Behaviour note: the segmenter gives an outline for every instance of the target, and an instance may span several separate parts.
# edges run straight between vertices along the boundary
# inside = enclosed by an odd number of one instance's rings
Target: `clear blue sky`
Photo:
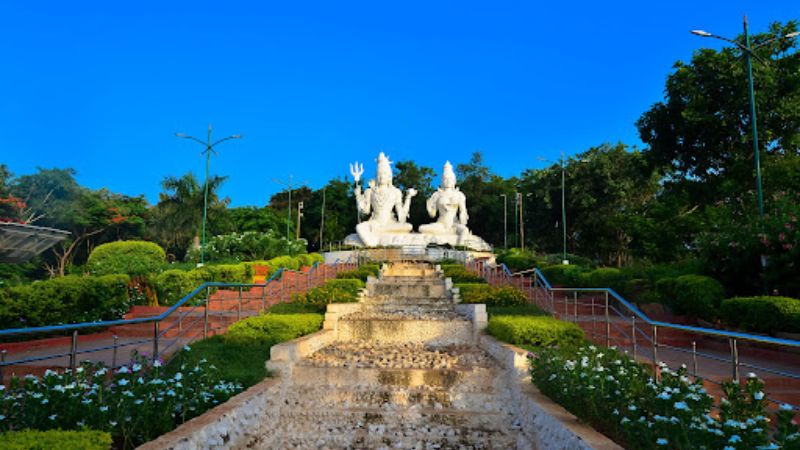
[[[633,122],[662,95],[665,79],[675,61],[689,59],[694,49],[718,44],[688,34],[689,29],[700,28],[729,37],[741,32],[742,14],[749,14],[753,31],[764,31],[770,22],[800,18],[800,1],[686,1],[584,2],[568,1],[466,2],[292,2],[192,1],[82,2],[7,0],[3,2],[0,47],[5,62],[0,71],[0,161],[17,174],[32,173],[36,167],[75,167],[81,184],[156,200],[163,176],[204,171],[199,145],[174,138],[176,130],[202,137],[211,122],[219,137],[242,132],[246,139],[224,144],[212,162],[212,172],[231,176],[222,192],[236,205],[262,205],[281,187],[270,180],[291,174],[317,188],[330,178],[348,174],[347,164],[356,159],[364,161],[371,176],[377,151],[386,151],[393,160],[412,159],[440,170],[444,161],[465,162],[473,150],[482,150],[494,172],[508,176],[542,164],[536,156],[555,158],[561,150],[571,154],[601,143],[621,141],[642,146]]]

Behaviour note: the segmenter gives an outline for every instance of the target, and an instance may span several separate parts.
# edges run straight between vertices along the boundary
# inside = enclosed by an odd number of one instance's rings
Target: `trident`
[[[353,177],[355,181],[356,185],[358,185],[361,176],[364,172],[363,164],[359,164],[358,162],[353,163],[355,164],[350,164],[350,172]]]

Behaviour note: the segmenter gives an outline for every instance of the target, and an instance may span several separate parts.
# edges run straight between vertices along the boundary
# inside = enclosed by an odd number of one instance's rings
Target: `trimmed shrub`
[[[724,288],[718,281],[710,277],[699,275],[684,275],[675,279],[674,284],[674,292],[670,304],[677,314],[683,314],[710,320],[715,320],[721,302],[724,297]]]
[[[481,277],[468,271],[466,267],[460,264],[440,265],[445,277],[451,278],[453,283],[486,283],[486,281]]]
[[[154,280],[158,296],[159,304],[168,306],[173,305],[194,289],[199,286],[197,279],[191,271],[187,271],[176,269],[171,269],[163,272],[157,276]]]
[[[140,277],[159,272],[166,262],[165,251],[155,243],[143,241],[118,241],[100,245],[93,250],[89,256],[86,266],[90,273],[98,275],[123,273],[133,277]]]
[[[357,301],[359,292],[365,287],[365,283],[358,279],[333,279],[328,281],[324,285],[311,289],[305,293],[293,294],[293,301],[315,305],[325,305],[329,303],[352,303]]]
[[[497,257],[496,262],[504,264],[513,272],[517,272],[529,269],[535,266],[537,261],[532,251],[524,251],[517,248],[512,248],[501,252]]]
[[[359,279],[362,281],[366,282],[369,276],[378,277],[380,272],[380,266],[376,264],[364,264],[353,270],[339,272],[336,277],[338,279]]]
[[[626,278],[619,268],[599,268],[591,271],[580,274],[579,279],[579,284],[584,287],[597,288],[612,288],[616,293],[621,293],[625,286]]]
[[[52,449],[67,450],[107,450],[111,448],[112,438],[109,433],[100,431],[75,431],[53,430],[44,431],[32,430],[24,430],[11,432],[0,433],[0,448],[7,450],[48,450]]]
[[[723,300],[720,309],[720,315],[724,323],[731,326],[741,328],[746,330],[767,333],[774,333],[778,331],[800,333],[800,300],[787,297],[763,297],[742,297]]]
[[[67,276],[4,289],[0,299],[0,328],[33,327],[49,325],[119,319],[130,308],[130,299],[127,286],[130,280],[128,276],[123,274],[117,274],[98,277]]]
[[[581,275],[588,270],[582,266],[572,265],[555,265],[542,268],[541,272],[550,284],[555,286],[578,287],[581,283]]]
[[[516,288],[511,286],[506,286],[494,287],[487,284],[475,283],[461,283],[454,286],[459,288],[462,303],[474,304],[475,303],[482,303],[488,306],[501,306],[505,307],[523,305],[527,300],[523,292]]]
[[[253,339],[274,344],[287,341],[317,331],[321,328],[324,317],[320,314],[266,314],[242,320],[231,325],[226,336],[232,339]]]
[[[649,280],[642,278],[636,278],[627,280],[622,294],[628,299],[640,304],[651,303],[655,303],[659,302],[659,299]]]
[[[572,323],[562,321],[546,316],[509,316],[495,315],[490,318],[486,332],[502,341],[517,345],[537,348],[557,346],[562,347],[571,347],[581,345],[584,341],[584,333],[581,328]]]
[[[280,256],[271,259],[267,262],[269,266],[275,268],[283,268],[289,270],[299,270],[301,266],[300,260],[294,257],[290,256]]]

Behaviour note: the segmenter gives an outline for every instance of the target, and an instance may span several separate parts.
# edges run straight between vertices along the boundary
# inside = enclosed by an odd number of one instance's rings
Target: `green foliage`
[[[68,276],[7,288],[0,290],[0,328],[29,327],[119,319],[131,307],[128,291],[129,276],[121,274],[94,277]]]
[[[542,275],[554,286],[577,287],[581,285],[581,275],[587,271],[587,269],[581,266],[573,265],[553,265],[541,269]]]
[[[49,450],[53,449],[66,450],[107,450],[111,448],[112,440],[111,436],[108,432],[96,431],[75,431],[53,430],[44,431],[32,430],[23,430],[0,433],[0,449],[7,450]]]
[[[192,271],[188,271],[176,269],[171,269],[160,273],[154,280],[154,284],[156,288],[158,297],[159,304],[168,306],[174,304],[194,289],[200,284]]]
[[[324,318],[321,314],[267,314],[249,318],[240,321],[230,326],[226,336],[230,339],[254,339],[269,342],[273,344],[287,341],[320,330]]]
[[[214,236],[208,239],[205,248],[205,261],[230,262],[264,260],[276,257],[283,254],[297,254],[305,252],[306,242],[302,240],[287,240],[285,236],[272,229],[266,232],[248,231],[239,233],[235,232],[223,235]],[[187,254],[187,261],[198,262],[200,255],[199,249],[192,248]],[[307,260],[300,260],[301,264]]]
[[[8,390],[0,392],[0,413],[4,418],[0,423],[0,432],[24,429],[50,430],[58,428],[66,430],[95,430],[111,433],[118,448],[131,449],[171,430],[176,426],[227,400],[242,390],[241,386],[220,379],[217,369],[203,361],[191,366],[179,364],[176,371],[167,375],[159,360],[149,367],[149,359],[136,355],[131,363],[111,372],[101,365],[84,364],[76,370],[59,373],[47,370],[41,380],[31,375],[21,379],[12,376]]]
[[[90,272],[97,275],[116,274],[126,274],[133,277],[140,277],[159,272],[165,263],[165,251],[155,243],[143,241],[117,241],[100,245],[93,250],[89,256],[87,266]]]
[[[582,273],[579,278],[579,285],[584,287],[599,288],[610,288],[619,293],[623,292],[626,282],[626,277],[618,268],[599,268],[588,272]]]
[[[721,302],[724,297],[724,288],[718,281],[710,277],[698,275],[684,275],[674,279],[673,293],[670,301],[666,302],[679,314],[683,314],[701,318],[708,320],[714,320],[716,316]]]
[[[768,448],[768,438],[767,399],[763,392],[764,384],[756,378],[751,377],[741,384],[725,383],[723,390],[727,398],[721,403],[719,416],[710,415],[714,402],[703,387],[703,380],[688,378],[686,367],[674,372],[662,364],[660,381],[653,379],[649,369],[616,350],[604,348],[600,349],[591,346],[578,348],[545,349],[537,355],[529,355],[531,379],[543,393],[585,422],[608,435],[625,448],[648,450],[667,448],[680,450],[736,448],[747,449]]]
[[[326,309],[326,304],[311,304],[300,301],[292,301],[290,302],[284,302],[276,304],[268,308],[268,313],[273,314],[300,314],[311,313],[324,314]]]
[[[479,283],[460,283],[454,285],[459,289],[462,302],[467,304],[482,303],[491,306],[516,306],[523,305],[527,300],[524,293],[515,287],[509,286],[499,286],[497,287]]]
[[[324,285],[311,289],[305,293],[293,294],[293,301],[299,302],[312,305],[325,305],[331,303],[350,303],[357,302],[359,292],[365,287],[365,283],[358,279],[333,279],[327,281]]]
[[[767,333],[771,334],[779,331],[796,333],[800,332],[800,300],[786,297],[741,297],[722,300],[720,316],[727,325],[751,331]]]
[[[584,343],[584,334],[582,329],[575,324],[558,320],[548,316],[511,316],[493,315],[489,320],[487,332],[502,341],[531,348],[539,348],[556,346],[565,347],[576,346]]]
[[[549,314],[534,304],[522,304],[524,305],[508,306],[493,306],[487,305],[487,312],[490,317],[497,315],[498,316],[541,316]]]
[[[440,265],[445,277],[451,278],[453,283],[485,283],[486,281],[480,276],[468,271],[464,265],[458,264],[452,264],[448,265]]]
[[[504,264],[513,272],[517,272],[533,268],[537,263],[537,259],[532,251],[528,250],[522,250],[518,248],[512,248],[502,251],[497,255],[496,260],[498,264]]]
[[[376,264],[364,264],[353,270],[339,272],[336,276],[336,278],[341,279],[359,279],[362,281],[366,282],[369,276],[378,277],[380,272],[380,265]]]

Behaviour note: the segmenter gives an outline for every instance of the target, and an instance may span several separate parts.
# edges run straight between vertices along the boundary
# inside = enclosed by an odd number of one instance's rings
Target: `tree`
[[[174,259],[182,259],[193,239],[198,240],[202,227],[202,221],[204,206],[205,184],[201,185],[193,174],[188,173],[179,178],[173,177],[166,177],[162,182],[162,188],[166,191],[161,193],[159,202],[156,206],[151,217],[150,226],[151,237],[163,246]],[[219,199],[218,190],[227,178],[223,176],[211,176],[208,181],[208,222],[212,224],[224,211],[230,199]]]
[[[671,168],[671,178],[677,182],[694,184],[692,197],[709,204],[727,194],[723,188],[740,189],[743,179],[753,184],[753,156],[748,94],[748,80],[740,49],[729,47],[719,51],[705,49],[695,52],[690,63],[677,62],[673,73],[668,76],[665,91],[665,100],[654,105],[636,122],[642,140],[649,145],[648,155],[654,164]],[[754,59],[753,72],[757,102],[759,138],[766,159],[800,152],[800,70],[796,39],[778,39],[759,48],[755,53],[766,64]],[[752,36],[753,47],[757,47],[768,40],[796,31],[798,24],[795,20],[784,25],[772,24],[769,32]]]
[[[394,185],[404,191],[413,188],[417,190],[417,196],[412,199],[410,211],[409,223],[418,225],[430,222],[431,219],[426,210],[426,200],[431,196],[435,189],[433,185],[433,181],[435,173],[432,168],[424,166],[419,166],[414,162],[409,160],[407,161],[400,161],[395,164]]]

